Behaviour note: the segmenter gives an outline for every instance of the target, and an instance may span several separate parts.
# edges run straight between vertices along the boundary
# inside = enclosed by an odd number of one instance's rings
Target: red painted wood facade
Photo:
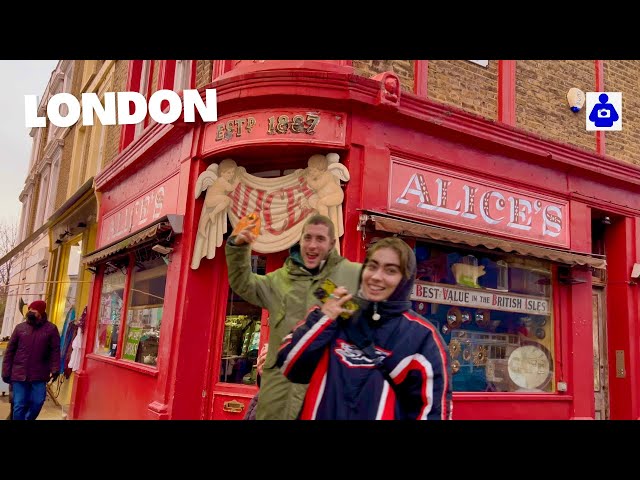
[[[208,87],[217,89],[219,119],[237,119],[258,111],[274,114],[311,111],[336,112],[345,117],[331,128],[340,134],[294,138],[295,134],[270,135],[258,130],[216,142],[217,125],[181,123],[151,126],[142,137],[129,144],[95,180],[101,196],[99,222],[168,181],[178,186],[170,213],[184,215],[184,229],[174,245],[169,267],[157,367],[152,367],[91,354],[102,277],[98,269],[89,308],[85,357],[75,383],[70,417],[80,419],[238,419],[242,414],[223,411],[223,403],[233,399],[247,404],[257,387],[217,382],[228,288],[223,246],[212,260],[203,260],[198,270],[189,268],[202,201],[193,199],[196,180],[209,164],[229,157],[246,168],[304,168],[310,154],[338,151],[352,178],[345,185],[343,255],[355,261],[364,259],[363,238],[357,229],[361,210],[387,212],[391,157],[396,156],[420,165],[443,168],[458,175],[535,196],[557,198],[567,203],[569,250],[590,253],[592,210],[605,212],[615,220],[607,232],[607,300],[610,415],[612,419],[640,419],[640,363],[638,287],[629,278],[633,264],[640,260],[640,168],[544,139],[513,127],[515,108],[508,92],[514,79],[501,79],[500,122],[491,122],[425,98],[426,87],[393,98],[393,86],[385,91],[386,77],[366,78],[353,74],[350,62],[294,61],[219,61],[214,64],[214,79]],[[566,286],[553,277],[553,297],[556,382],[566,382],[567,391],[544,394],[490,393],[454,393],[454,419],[569,419],[594,418],[592,308],[592,278],[589,270],[577,268],[575,273],[587,282]],[[625,377],[618,377],[614,365],[617,351],[624,351]],[[269,255],[267,271],[280,267],[286,252]],[[513,77],[513,65],[507,63],[500,70]],[[461,220],[454,228],[467,229]],[[426,65],[418,71],[426,76]]]

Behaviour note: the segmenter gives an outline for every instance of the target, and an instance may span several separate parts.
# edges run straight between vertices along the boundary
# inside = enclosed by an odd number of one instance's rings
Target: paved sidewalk
[[[37,419],[38,420],[64,420],[61,407],[56,406],[52,400],[47,396],[45,403]],[[6,420],[9,414],[10,410],[9,396],[8,395],[0,396],[0,421]],[[67,410],[65,407],[65,414]]]

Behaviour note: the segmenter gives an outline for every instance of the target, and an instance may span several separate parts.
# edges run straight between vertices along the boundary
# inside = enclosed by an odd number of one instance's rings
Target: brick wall
[[[414,64],[414,60],[353,60],[353,66],[355,73],[369,78],[381,73],[388,71],[394,72],[399,78],[401,82],[401,88],[406,91],[413,92]]]
[[[549,139],[583,148],[595,152],[595,133],[586,131],[585,114],[584,109],[577,113],[571,111],[567,102],[567,94],[570,88],[576,87],[586,92],[595,90],[595,68],[593,60],[526,60],[516,62],[516,118],[517,126]]]
[[[640,165],[640,60],[616,60],[614,61],[604,61],[604,90],[612,92],[622,92],[622,131],[610,131],[605,133],[606,154],[621,160]]]
[[[527,60],[516,62],[516,126],[548,139],[568,144],[591,151],[595,151],[595,134],[585,130],[585,110],[574,114],[567,105],[566,94],[570,88],[576,87],[586,92],[595,90],[595,68],[593,60]],[[454,106],[491,120],[497,120],[498,60],[490,60],[487,68],[464,60],[430,60],[428,64],[428,95],[430,99]],[[632,60],[605,61],[605,90],[623,92],[623,132],[606,132],[607,154],[621,160],[640,164],[640,82],[640,61]],[[414,60],[353,60],[354,72],[369,78],[385,71],[392,71],[399,76],[404,91],[413,91]],[[196,89],[211,83],[212,60],[196,60]],[[110,162],[117,154],[120,137],[120,126],[109,127],[106,143],[106,163]],[[128,61],[117,61],[113,91],[121,91],[126,89]],[[157,90],[157,64],[154,68],[154,85]]]
[[[212,60],[197,60],[196,73],[196,89],[207,85],[211,82],[213,64]]]
[[[105,155],[104,153],[102,168],[109,164],[116,157],[119,152],[119,148],[121,127],[117,125],[105,127],[107,128],[105,142]],[[110,90],[115,92],[122,91],[126,91],[127,87],[127,81],[129,62],[128,60],[116,60],[114,68],[113,84]]]
[[[497,79],[498,61],[489,61],[488,67],[484,67],[465,60],[428,60],[427,88],[428,98],[463,109],[469,112],[477,114],[491,120],[497,120]]]
[[[76,60],[74,63],[72,84],[71,89],[71,93],[78,98],[80,97],[80,91],[82,87],[82,79],[83,71],[86,65],[86,61],[80,61]],[[74,128],[76,128],[82,122],[78,122]]]

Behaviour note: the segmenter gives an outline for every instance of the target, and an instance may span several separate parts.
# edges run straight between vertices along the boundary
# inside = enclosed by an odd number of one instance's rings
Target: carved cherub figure
[[[304,169],[307,185],[314,191],[312,195],[302,201],[300,206],[315,209],[318,213],[329,217],[335,225],[335,237],[337,241],[344,232],[342,210],[341,206],[344,199],[344,194],[339,181],[347,181],[351,178],[346,167],[339,163],[340,156],[336,153],[330,153],[326,155],[317,154],[310,157],[308,161],[308,167]],[[339,253],[339,241],[335,247]]]
[[[215,255],[216,248],[222,244],[223,236],[227,229],[227,209],[231,202],[229,194],[235,190],[245,169],[237,166],[236,162],[231,159],[226,159],[217,164],[212,164],[199,176],[196,184],[195,199],[199,198],[202,192],[206,190],[203,208],[201,212],[191,264],[192,269],[197,269],[202,258],[212,259]]]
[[[330,153],[325,156],[320,154],[313,155],[309,158],[306,173],[307,184],[315,193],[308,198],[306,204],[311,208],[315,209],[320,214],[329,216],[329,208],[340,206],[344,199],[344,193],[340,185],[340,180],[348,181],[350,177],[348,171],[345,166],[339,163],[339,155],[335,153]]]

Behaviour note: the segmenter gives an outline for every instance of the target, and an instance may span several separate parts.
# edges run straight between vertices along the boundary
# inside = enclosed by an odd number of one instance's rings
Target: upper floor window
[[[179,92],[186,89],[194,88],[196,60],[134,60],[129,62],[129,70],[126,90],[138,92],[148,100],[154,92],[165,89]],[[120,151],[125,148],[135,139],[141,136],[150,121],[150,116],[147,116],[144,121],[134,125],[124,125],[121,132]]]
[[[151,60],[144,60],[142,63],[142,68],[140,76],[140,84],[138,92],[148,99],[150,95],[149,92],[151,81],[150,75],[152,75],[151,68]],[[147,124],[146,118],[144,121],[139,123],[135,125],[134,139],[139,137],[142,133],[144,129]]]
[[[36,217],[35,221],[34,228],[35,229],[39,228],[44,222],[45,218],[45,212],[47,209],[47,204],[49,189],[49,168],[47,165],[41,174],[40,180],[40,184],[38,192],[38,201]]]
[[[174,91],[181,91],[186,89],[190,89],[192,84],[192,60],[176,60],[175,69],[174,81],[173,88]]]

